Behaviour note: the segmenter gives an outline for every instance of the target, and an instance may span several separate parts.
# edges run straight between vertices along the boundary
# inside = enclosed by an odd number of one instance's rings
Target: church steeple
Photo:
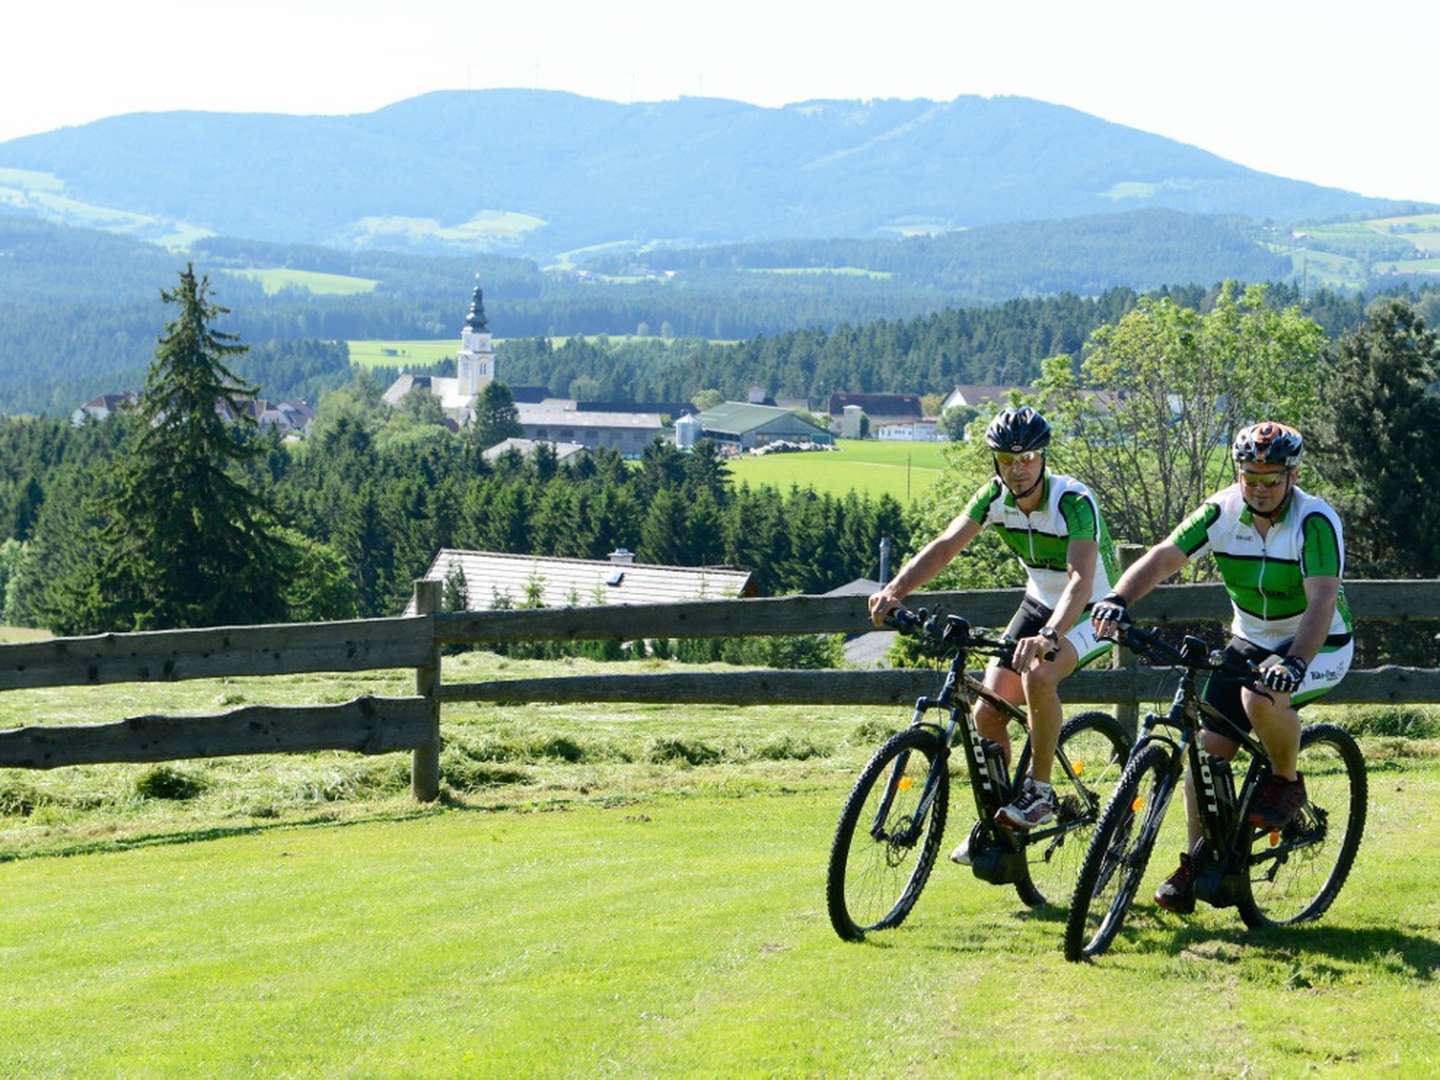
[[[488,327],[483,302],[483,291],[479,283],[479,275],[477,274],[475,287],[469,312],[463,329],[478,332],[488,331]]]
[[[461,333],[461,347],[457,357],[458,392],[463,396],[473,397],[495,378],[496,370],[492,342],[484,309],[482,291],[477,274],[471,306]]]

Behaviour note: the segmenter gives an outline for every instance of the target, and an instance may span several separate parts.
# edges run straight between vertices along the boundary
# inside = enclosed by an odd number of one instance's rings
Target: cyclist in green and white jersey
[[[1027,568],[1027,593],[1006,632],[1018,640],[1012,667],[992,660],[984,683],[1007,701],[1027,703],[1031,728],[1032,763],[1024,787],[1015,800],[996,813],[999,823],[1026,830],[1052,820],[1056,810],[1050,777],[1062,716],[1057,685],[1076,669],[1109,652],[1111,643],[1099,641],[1085,614],[1093,602],[1106,594],[1117,572],[1114,547],[1092,492],[1078,480],[1046,471],[1045,450],[1051,439],[1051,426],[1031,406],[1004,409],[990,424],[984,437],[994,456],[996,477],[984,485],[945,530],[912,558],[893,580],[870,598],[870,611],[876,625],[910,593],[931,580],[989,525]],[[1010,752],[1006,718],[982,700],[974,715],[980,735],[1000,743],[1008,761]],[[963,843],[951,856],[957,863],[969,861]]]
[[[1299,707],[1322,696],[1340,682],[1350,667],[1354,649],[1351,618],[1341,582],[1344,562],[1343,530],[1338,516],[1326,501],[1295,486],[1304,443],[1299,432],[1277,422],[1264,422],[1241,429],[1232,446],[1238,482],[1214,495],[1132,566],[1091,614],[1097,632],[1108,636],[1132,604],[1191,561],[1209,552],[1214,556],[1234,609],[1228,653],[1260,665],[1270,698],[1226,680],[1211,680],[1205,699],[1240,728],[1254,730],[1270,755],[1273,773],[1252,799],[1248,821],[1257,828],[1278,829],[1289,823],[1305,802],[1304,778],[1296,771],[1300,732]],[[1182,854],[1180,867],[1155,895],[1162,907],[1187,915],[1195,905],[1189,855]],[[1211,729],[1202,735],[1203,749],[1229,760],[1238,744]],[[1191,845],[1200,838],[1200,826],[1192,781],[1187,777],[1186,796]]]

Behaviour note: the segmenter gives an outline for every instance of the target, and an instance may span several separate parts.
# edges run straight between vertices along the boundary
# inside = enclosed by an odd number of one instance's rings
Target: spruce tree
[[[492,382],[485,386],[477,398],[471,430],[471,437],[475,447],[482,451],[496,445],[508,438],[519,437],[523,434],[513,396],[504,383]]]
[[[102,587],[128,608],[126,621],[139,628],[270,622],[284,617],[283,579],[290,561],[288,547],[270,531],[276,523],[273,507],[241,480],[241,465],[260,451],[254,442],[255,424],[243,400],[256,394],[227,367],[227,360],[246,351],[233,335],[213,329],[214,320],[228,311],[211,300],[209,282],[187,265],[175,289],[162,291],[162,300],[179,308],[159,342],[130,435],[119,462],[119,486],[100,564]]]

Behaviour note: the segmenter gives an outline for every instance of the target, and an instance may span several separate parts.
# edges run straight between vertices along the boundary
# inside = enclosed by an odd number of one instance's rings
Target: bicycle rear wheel
[[[1144,746],[1129,762],[1096,828],[1081,867],[1068,914],[1064,940],[1065,958],[1075,962],[1104,953],[1119,931],[1140,886],[1174,784],[1171,751],[1154,743]]]
[[[1299,768],[1305,779],[1307,802],[1295,820],[1278,832],[1253,830],[1245,884],[1237,899],[1240,915],[1248,927],[1287,925],[1317,918],[1330,907],[1349,874],[1363,833],[1368,799],[1367,775],[1361,751],[1349,733],[1329,723],[1306,727],[1301,734]]]
[[[850,794],[841,815],[832,846],[827,877],[827,904],[832,925],[842,940],[861,940],[867,931],[897,927],[908,916],[926,882],[935,861],[944,828],[949,798],[948,750],[940,733],[914,726],[891,737],[867,763]]]
[[[1075,776],[1072,780],[1057,760],[1051,775],[1058,807],[1056,821],[1035,831],[1041,836],[1025,846],[1027,870],[1015,884],[1021,900],[1031,906],[1051,905],[1061,907],[1069,903],[1094,828],[1125,768],[1131,740],[1124,728],[1106,712],[1094,711],[1075,716],[1062,726],[1058,745]]]

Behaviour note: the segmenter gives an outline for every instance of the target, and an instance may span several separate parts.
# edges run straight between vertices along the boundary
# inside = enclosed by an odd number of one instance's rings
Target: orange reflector
[[[1132,802],[1131,806],[1132,808],[1132,812],[1138,813],[1142,808],[1144,804],[1144,796],[1137,796]]]
[[[1277,846],[1280,841],[1280,832],[1272,830],[1269,834],[1269,842],[1272,847]]]
[[[1083,775],[1084,769],[1084,765],[1083,761],[1075,761],[1072,767],[1076,776]]]
[[[913,779],[907,776],[902,776],[899,781],[898,786],[898,790],[903,791],[907,790],[913,786]]]

